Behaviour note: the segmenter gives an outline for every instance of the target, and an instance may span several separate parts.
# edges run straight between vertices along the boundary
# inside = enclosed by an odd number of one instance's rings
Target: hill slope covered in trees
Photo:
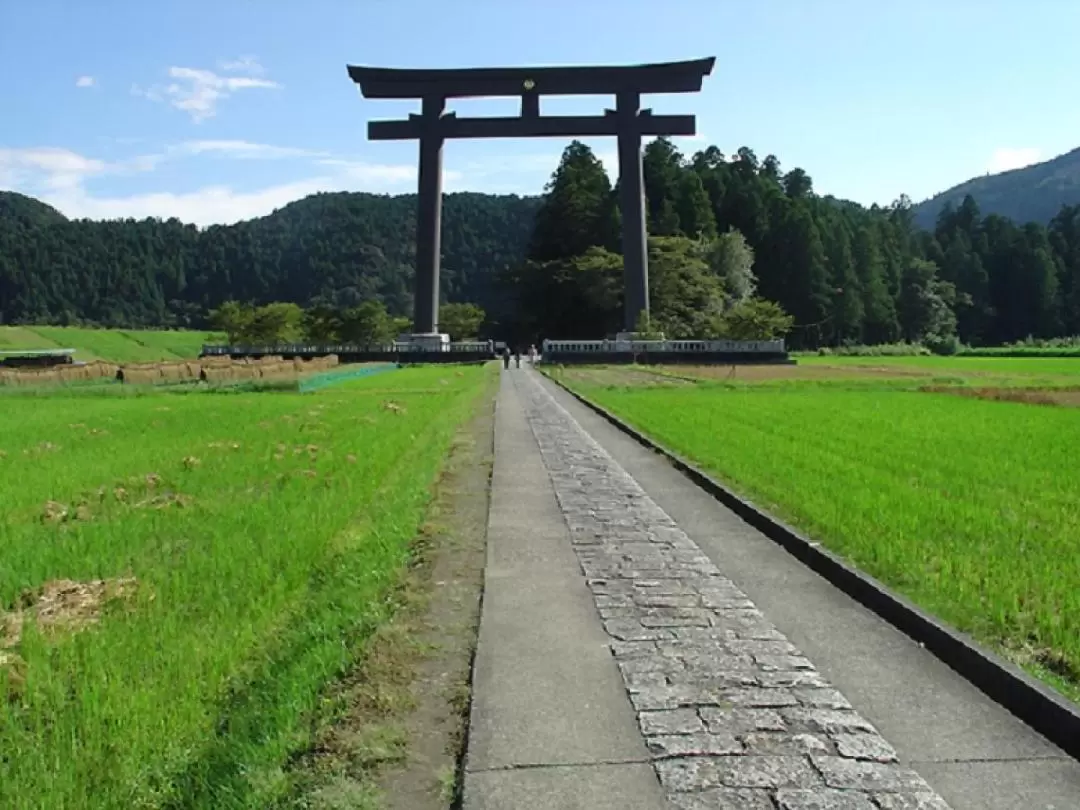
[[[659,325],[672,334],[715,331],[732,305],[758,298],[777,303],[796,320],[787,338],[793,347],[918,340],[946,347],[958,339],[977,346],[1080,333],[1080,206],[1062,208],[1048,224],[1017,225],[998,215],[983,216],[971,197],[936,219],[933,231],[917,229],[909,200],[869,208],[815,194],[810,176],[799,167],[783,172],[776,156],[759,157],[748,147],[726,156],[713,146],[687,158],[664,138],[647,145],[644,161],[651,251],[650,288]],[[345,309],[377,300],[393,315],[410,315],[416,197],[340,193],[314,195],[257,220],[200,230],[173,220],[69,221],[47,206],[19,195],[0,194],[0,322],[122,326],[208,326],[208,313],[228,301]],[[467,193],[447,195],[444,210],[442,290],[447,301],[478,303],[489,315],[487,336],[600,337],[621,327],[622,288],[617,194],[599,161],[582,143],[568,146],[542,199]],[[752,274],[731,270],[751,257]]]
[[[983,217],[971,198],[941,216],[933,232],[916,229],[910,204],[904,197],[887,207],[865,207],[814,194],[810,176],[798,167],[783,173],[775,155],[760,160],[749,148],[727,157],[713,146],[686,160],[670,142],[658,138],[645,149],[646,205],[653,242],[650,285],[657,317],[685,330],[691,314],[732,305],[732,279],[715,280],[723,274],[708,254],[714,237],[734,229],[744,237],[754,257],[752,286],[759,297],[776,303],[797,319],[788,341],[795,348],[855,342],[920,341],[947,349],[958,340],[976,345],[999,344],[1032,336],[1047,338],[1080,332],[1080,207],[1062,209],[1048,228],[1035,224],[1019,227],[997,215]],[[600,165],[586,148],[573,145],[566,150],[539,215],[530,255],[514,286],[522,291],[518,308],[522,318],[542,326],[557,323],[556,333],[579,338],[614,329],[621,304],[614,205]],[[707,316],[693,328],[709,330]]]
[[[304,305],[352,306],[377,296],[394,312],[405,313],[411,306],[415,223],[415,195],[385,196],[360,193],[317,194],[291,204],[266,217],[202,230],[175,220],[70,221],[43,203],[17,194],[0,192],[0,323],[76,324],[85,323],[106,326],[205,326],[206,313],[230,298],[254,302],[291,301]],[[499,269],[523,257],[539,201],[535,198],[462,193],[446,195],[443,222],[443,289],[452,301],[468,300],[493,308],[491,276]]]
[[[966,196],[972,196],[984,214],[997,214],[1018,223],[1037,222],[1046,226],[1062,207],[1080,205],[1080,147],[1054,159],[1015,170],[974,178],[942,192],[915,207],[915,224],[931,230],[945,205],[950,204],[955,208],[960,206]]]

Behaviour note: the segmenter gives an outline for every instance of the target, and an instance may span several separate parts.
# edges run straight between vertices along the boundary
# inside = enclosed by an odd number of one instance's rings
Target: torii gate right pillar
[[[619,201],[622,223],[622,244],[624,264],[624,329],[629,332],[636,331],[640,316],[649,312],[647,237],[640,122],[640,94],[635,92],[622,92],[617,95],[616,115],[618,119]]]

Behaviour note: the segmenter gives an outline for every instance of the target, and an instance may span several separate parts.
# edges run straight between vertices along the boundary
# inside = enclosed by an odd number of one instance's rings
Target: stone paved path
[[[892,747],[769,621],[645,492],[576,422],[540,384],[532,371],[512,376],[571,535],[571,540],[597,607],[659,779],[672,806],[684,810],[739,808],[745,810],[945,810],[949,807],[915,772],[898,764]]]

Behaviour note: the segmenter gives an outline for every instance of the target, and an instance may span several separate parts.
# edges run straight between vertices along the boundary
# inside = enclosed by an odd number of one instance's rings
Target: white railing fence
[[[784,353],[784,339],[755,341],[711,340],[547,340],[542,341],[542,354],[546,356],[570,353],[737,353],[763,354]],[[500,351],[503,345],[485,341],[469,341],[424,345],[408,341],[395,341],[388,344],[373,346],[350,344],[323,345],[319,344],[231,345],[203,345],[203,355],[284,355],[388,353],[404,353],[417,350],[485,354]]]
[[[701,340],[543,340],[543,354],[628,352],[635,353],[781,353],[785,351],[783,339],[762,341]]]
[[[202,351],[204,355],[257,354],[266,355],[347,354],[384,352],[395,353],[415,351],[419,346],[409,341],[395,341],[388,344],[367,346],[354,344],[337,344],[333,345],[317,344],[232,345],[204,345]],[[475,353],[491,353],[495,351],[493,344],[485,341],[467,341],[420,347],[424,351],[445,351]]]

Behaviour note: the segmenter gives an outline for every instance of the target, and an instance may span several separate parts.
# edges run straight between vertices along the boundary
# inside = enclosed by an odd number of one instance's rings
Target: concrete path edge
[[[908,600],[742,497],[673,451],[650,438],[612,413],[545,373],[547,379],[641,445],[666,457],[674,467],[750,525],[775,542],[822,577],[924,647],[993,700],[1075,759],[1080,760],[1080,709],[1010,662],[981,646],[968,636],[943,623]]]

